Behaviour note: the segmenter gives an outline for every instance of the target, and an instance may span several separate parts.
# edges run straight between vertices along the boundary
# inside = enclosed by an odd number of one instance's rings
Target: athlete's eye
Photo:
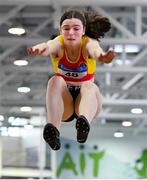
[[[75,31],[81,30],[78,28],[74,28]]]
[[[63,28],[63,30],[67,31],[71,30],[68,28]]]

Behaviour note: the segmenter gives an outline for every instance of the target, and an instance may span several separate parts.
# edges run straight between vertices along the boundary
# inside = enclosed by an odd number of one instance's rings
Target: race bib
[[[58,73],[59,73],[64,76],[66,77],[75,78],[82,78],[87,75],[87,68],[86,64],[82,64],[78,67],[74,68],[70,68],[63,65],[64,64],[59,64],[58,67]]]

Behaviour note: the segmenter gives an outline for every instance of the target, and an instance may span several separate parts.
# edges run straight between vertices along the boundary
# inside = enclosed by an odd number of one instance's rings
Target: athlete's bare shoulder
[[[59,55],[61,52],[63,48],[63,44],[60,40],[58,35],[57,37],[56,37],[53,39],[48,41],[47,44],[50,50],[50,55],[55,56],[59,56]]]

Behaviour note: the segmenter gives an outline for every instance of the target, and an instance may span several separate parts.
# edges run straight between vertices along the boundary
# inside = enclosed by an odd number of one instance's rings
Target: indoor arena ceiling
[[[114,131],[119,130],[124,132],[126,136],[130,136],[147,134],[147,67],[146,69],[147,61],[147,0],[125,0],[121,1],[115,0],[76,0],[72,1],[68,0],[24,0],[0,0],[0,114],[4,116],[5,120],[1,122],[1,126],[11,126],[8,121],[9,117],[20,117],[29,119],[32,117],[45,115],[45,98],[47,81],[53,73],[49,57],[31,57],[27,55],[26,48],[38,43],[45,41],[54,37],[58,34],[58,24],[60,16],[65,9],[73,6],[96,10],[102,15],[109,17],[112,24],[112,29],[100,43],[102,47],[106,50],[109,48],[114,48],[117,54],[115,60],[110,65],[104,65],[100,63],[97,63],[96,83],[99,83],[101,91],[104,97],[103,102],[103,111],[98,119],[93,122],[93,127],[99,130],[94,130],[107,137],[111,135]],[[25,28],[25,33],[22,35],[13,35],[8,33],[9,28],[18,26]],[[14,60],[28,60],[28,66],[18,66],[14,65]],[[16,90],[21,86],[28,86],[32,90],[28,93],[21,93]],[[19,110],[21,106],[32,106],[32,112],[23,112]],[[132,108],[141,108],[143,112],[139,114],[130,113]],[[131,127],[123,127],[121,123],[128,120],[133,123]],[[64,125],[65,129],[71,126],[70,123]]]

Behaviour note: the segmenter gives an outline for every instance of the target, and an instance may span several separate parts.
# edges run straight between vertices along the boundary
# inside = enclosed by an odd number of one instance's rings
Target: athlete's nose
[[[73,29],[70,29],[69,32],[69,34],[73,34],[74,33]]]

